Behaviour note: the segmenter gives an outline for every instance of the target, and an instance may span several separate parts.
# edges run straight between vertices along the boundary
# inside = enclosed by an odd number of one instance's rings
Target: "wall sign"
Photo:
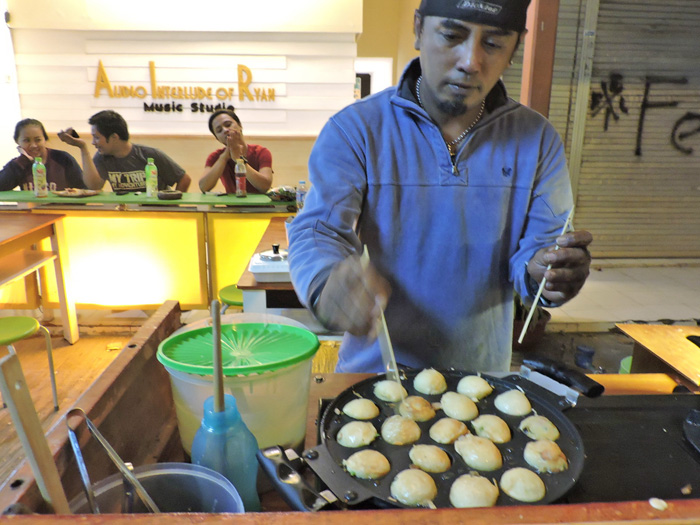
[[[248,101],[255,102],[275,102],[275,88],[258,88],[252,85],[253,81],[252,71],[247,66],[240,64],[237,67],[238,86],[219,86],[214,88],[188,85],[162,85],[158,83],[155,61],[149,61],[149,73],[150,81],[149,85],[114,85],[110,82],[106,69],[100,59],[98,66],[97,76],[95,82],[94,97],[99,98],[105,96],[111,98],[131,98],[144,99],[143,106],[144,112],[172,113],[181,113],[188,110],[194,113],[211,113],[219,109],[228,109],[233,110],[234,106],[229,104],[235,97],[240,102]]]

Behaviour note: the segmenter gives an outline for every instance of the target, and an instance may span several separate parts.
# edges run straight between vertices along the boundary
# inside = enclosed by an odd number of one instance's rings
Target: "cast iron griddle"
[[[684,421],[694,409],[700,409],[700,396],[691,394],[673,395],[643,395],[605,396],[594,399],[580,398],[577,406],[567,412],[567,416],[578,429],[586,447],[585,466],[576,485],[566,496],[562,502],[571,503],[645,500],[653,497],[668,499],[698,498],[700,494],[700,454],[687,440],[683,432]]]
[[[336,436],[342,425],[354,420],[341,413],[344,405],[358,396],[373,400],[380,407],[380,415],[371,421],[379,433],[385,419],[395,413],[391,404],[378,400],[373,393],[375,383],[386,378],[382,375],[359,382],[343,392],[327,406],[320,423],[321,445],[314,448],[318,455],[305,456],[307,463],[336,496],[347,504],[353,505],[370,500],[375,505],[404,507],[391,496],[390,485],[396,474],[410,466],[409,451],[412,445],[399,446],[387,444],[379,437],[368,447],[379,451],[386,456],[392,466],[391,473],[378,480],[360,480],[347,473],[342,467],[343,461],[360,449],[346,448],[337,443]],[[498,481],[507,468],[524,467],[533,470],[522,458],[523,448],[531,440],[517,428],[523,417],[506,416],[495,408],[494,399],[499,394],[515,388],[522,389],[530,401],[535,412],[548,418],[557,426],[561,435],[557,442],[569,461],[569,469],[560,473],[538,473],[546,487],[546,496],[536,504],[548,503],[558,500],[574,486],[583,467],[584,457],[583,442],[576,428],[560,410],[568,405],[560,403],[561,399],[517,375],[500,378],[482,375],[494,388],[494,393],[477,403],[480,414],[495,414],[504,419],[509,426],[513,437],[510,442],[497,445],[503,456],[503,468],[490,472],[479,472],[486,478]],[[438,495],[434,502],[437,507],[450,507],[449,489],[455,478],[475,470],[466,465],[452,445],[440,445],[429,438],[429,427],[446,415],[439,409],[434,419],[426,422],[418,422],[423,434],[416,444],[430,444],[442,447],[451,458],[452,467],[444,474],[431,474],[438,488]],[[413,389],[413,380],[418,371],[402,372],[402,383],[410,395],[419,395],[433,402],[439,402],[441,395],[424,395]],[[449,391],[455,391],[459,380],[470,373],[461,371],[440,371],[446,378]],[[501,492],[496,505],[523,505]],[[466,423],[471,432],[475,433],[471,423]]]

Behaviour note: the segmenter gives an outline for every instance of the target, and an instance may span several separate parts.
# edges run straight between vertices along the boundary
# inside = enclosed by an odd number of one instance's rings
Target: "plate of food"
[[[58,191],[53,191],[52,193],[57,196],[62,197],[74,197],[78,198],[83,197],[88,197],[97,195],[101,193],[99,190],[94,190],[75,188],[68,188]]]

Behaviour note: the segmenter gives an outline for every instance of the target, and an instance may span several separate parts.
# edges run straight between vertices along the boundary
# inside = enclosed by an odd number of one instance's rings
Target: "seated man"
[[[235,193],[236,189],[234,168],[236,159],[243,158],[246,164],[246,184],[248,193],[259,194],[267,192],[271,188],[273,175],[271,154],[268,149],[258,145],[246,143],[243,137],[240,120],[234,112],[229,110],[218,110],[211,115],[209,122],[209,128],[212,133],[225,147],[212,152],[207,159],[202,177],[199,182],[200,189],[204,192],[211,190],[220,178],[227,193]]]
[[[180,166],[164,153],[157,149],[129,142],[128,126],[121,115],[111,110],[103,110],[93,115],[88,121],[92,128],[92,144],[98,149],[93,158],[90,157],[86,141],[72,136],[70,128],[59,133],[59,139],[81,149],[85,184],[91,189],[100,190],[108,179],[114,191],[146,191],[145,168],[148,158],[153,158],[158,170],[158,189],[163,190],[175,184],[175,189],[185,192],[189,188],[191,179]]]

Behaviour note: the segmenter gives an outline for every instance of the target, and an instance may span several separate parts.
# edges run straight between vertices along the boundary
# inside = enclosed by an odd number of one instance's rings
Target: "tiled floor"
[[[570,331],[584,332],[605,331],[620,322],[642,321],[647,322],[684,322],[681,324],[697,324],[700,317],[700,260],[599,260],[593,262],[590,277],[578,296],[560,308],[550,309],[552,318],[548,326],[549,331]]]

